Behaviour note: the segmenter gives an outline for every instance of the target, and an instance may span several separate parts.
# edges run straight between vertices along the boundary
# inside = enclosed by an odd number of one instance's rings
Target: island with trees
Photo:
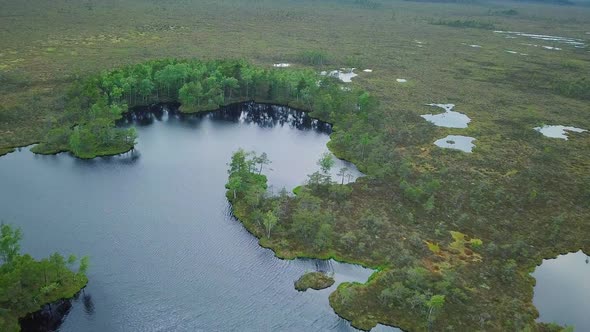
[[[0,227],[0,292],[0,331],[20,331],[19,319],[57,301],[70,299],[87,285],[88,279],[86,275],[89,264],[89,258],[85,256],[79,259],[73,255],[65,257],[58,253],[51,254],[48,258],[37,260],[27,254],[20,254],[20,241],[23,233],[19,229],[3,223]]]
[[[309,272],[302,275],[299,279],[295,281],[294,286],[296,290],[301,291],[305,291],[309,289],[319,290],[323,289],[328,288],[333,285],[335,281],[334,278],[322,272]]]

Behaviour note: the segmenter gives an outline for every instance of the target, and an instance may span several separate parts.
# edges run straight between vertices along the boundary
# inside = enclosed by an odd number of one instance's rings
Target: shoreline
[[[84,291],[88,284],[88,279],[85,284],[75,293],[72,296],[60,298],[48,303],[41,304],[39,310],[27,313],[25,315],[18,318],[18,324],[22,331],[26,331],[23,327],[23,323],[26,326],[34,326],[38,328],[42,325],[44,328],[49,327],[48,331],[52,331],[60,326],[64,321],[72,307],[72,300],[78,298]],[[47,313],[49,310],[49,317],[47,317]],[[39,324],[42,320],[44,323]],[[55,309],[51,307],[55,305]],[[66,309],[62,307],[66,305]]]

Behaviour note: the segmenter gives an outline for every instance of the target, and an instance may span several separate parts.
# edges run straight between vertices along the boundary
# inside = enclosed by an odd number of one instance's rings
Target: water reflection
[[[95,308],[92,298],[92,296],[83,289],[82,291],[75,294],[72,299],[64,300],[59,300],[53,303],[43,306],[41,310],[30,314],[19,320],[21,330],[25,332],[43,332],[58,331],[74,307],[74,304],[79,303],[81,298],[84,311],[87,317],[94,316]]]
[[[84,310],[87,315],[91,315],[94,314],[95,309],[94,304],[92,300],[92,296],[89,294],[84,293],[82,297],[84,308]]]
[[[146,107],[136,108],[125,114],[122,119],[118,124],[122,126],[133,124],[141,126],[148,126],[154,123],[154,121],[169,121],[173,120],[182,122],[188,124],[199,124],[203,118],[238,123],[255,124],[263,128],[272,128],[276,126],[287,126],[291,128],[302,130],[313,130],[330,135],[332,128],[330,124],[313,119],[305,114],[307,113],[285,106],[247,102],[245,103],[233,104],[223,107],[216,111],[187,114],[180,112],[178,104],[158,104]]]
[[[141,153],[139,149],[132,149],[131,151],[121,154],[113,156],[109,156],[91,159],[84,159],[74,158],[74,163],[81,166],[86,167],[97,167],[101,165],[107,164],[114,165],[125,165],[130,166],[136,164],[139,160],[141,156]],[[50,158],[55,156],[43,156]]]
[[[333,267],[331,263],[333,261],[329,260],[316,260],[315,265],[317,273],[318,272],[329,273],[333,273]]]
[[[58,330],[65,320],[72,308],[71,300],[61,300],[54,303],[45,305],[41,310],[30,314],[19,320],[22,331],[37,332],[49,332]]]

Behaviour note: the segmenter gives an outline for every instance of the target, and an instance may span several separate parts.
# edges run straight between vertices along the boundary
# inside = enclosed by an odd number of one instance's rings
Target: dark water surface
[[[233,151],[240,147],[267,153],[272,161],[269,181],[277,190],[284,186],[290,189],[302,183],[307,175],[318,169],[316,161],[326,149],[330,125],[314,121],[301,113],[283,108],[252,105],[241,105],[205,115],[186,117],[162,110],[153,114],[140,112],[128,119],[138,127],[139,143],[135,152],[120,156],[83,161],[64,154],[53,156],[34,155],[25,149],[0,158],[0,218],[23,229],[22,250],[40,259],[55,251],[90,256],[89,284],[84,293],[76,299],[60,331],[351,331],[350,324],[337,316],[329,306],[328,296],[341,281],[365,281],[373,271],[356,266],[329,261],[305,260],[286,261],[275,258],[271,251],[259,247],[256,240],[230,215],[230,208],[224,195],[227,164]],[[296,292],[292,282],[305,272],[319,269],[335,273],[337,284],[323,291]],[[336,170],[346,163],[338,161]]]
[[[554,322],[562,325],[573,325],[576,331],[582,332],[590,331],[590,258],[581,251],[559,256],[555,259],[544,260],[542,264],[536,268],[532,275],[536,280],[533,302],[540,313],[539,321],[550,323]]]

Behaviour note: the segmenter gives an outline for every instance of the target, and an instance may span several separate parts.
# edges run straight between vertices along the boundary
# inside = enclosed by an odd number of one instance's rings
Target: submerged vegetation
[[[42,306],[63,299],[69,299],[81,290],[87,283],[86,272],[88,268],[88,257],[82,257],[79,261],[78,271],[74,273],[74,267],[79,260],[73,254],[66,258],[56,252],[46,259],[36,260],[29,255],[20,255],[20,243],[22,236],[20,229],[16,229],[7,224],[1,224],[0,229],[0,260],[2,264],[0,268],[0,331],[20,331],[18,320],[28,314],[40,310]]]

